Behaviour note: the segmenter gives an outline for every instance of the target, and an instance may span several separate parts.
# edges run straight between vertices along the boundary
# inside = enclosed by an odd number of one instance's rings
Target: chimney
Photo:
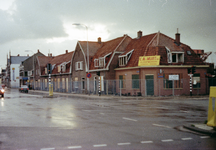
[[[48,57],[52,57],[52,53],[48,53]]]
[[[19,54],[16,56],[21,56]]]
[[[137,33],[137,37],[138,39],[142,37],[142,31],[138,31]]]
[[[68,54],[68,50],[66,50],[66,54]]]
[[[101,37],[98,37],[98,43],[101,44]]]
[[[40,52],[38,48],[38,54]]]
[[[177,29],[177,33],[175,35],[175,41],[178,46],[180,45],[180,33],[178,33],[178,27]]]

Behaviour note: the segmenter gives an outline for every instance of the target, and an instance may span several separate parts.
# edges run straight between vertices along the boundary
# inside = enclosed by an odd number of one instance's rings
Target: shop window
[[[200,88],[200,74],[194,74],[192,80],[193,88]]]

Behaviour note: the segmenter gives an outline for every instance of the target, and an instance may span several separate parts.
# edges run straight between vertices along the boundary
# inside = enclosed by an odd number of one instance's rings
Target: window
[[[78,77],[75,77],[74,80],[75,81],[74,84],[74,88],[78,88]]]
[[[47,68],[45,68],[45,74],[47,74]]]
[[[83,70],[83,61],[78,61],[80,62],[76,62],[75,67],[76,72],[78,70]]]
[[[200,88],[200,74],[194,74],[192,80],[193,88]]]
[[[167,59],[168,63],[177,63],[184,62],[184,52],[171,52],[169,48],[165,47],[167,51]]]
[[[82,78],[82,88],[84,91],[85,87],[85,78]]]
[[[184,62],[184,54],[182,53],[172,53],[172,62],[175,63]]]
[[[132,88],[135,89],[139,89],[139,75],[137,73],[136,75],[132,75]]]
[[[168,88],[169,89],[170,88],[183,88],[183,74],[170,74],[166,73],[168,74],[164,74],[164,88]],[[169,76],[171,75],[178,75],[179,79],[180,80],[169,80]],[[173,86],[173,81],[174,83],[174,87]]]
[[[99,58],[99,67],[104,67],[104,58]]]
[[[132,53],[134,50],[134,49],[130,51],[124,55],[120,56],[119,57],[119,66],[126,66],[131,57]]]
[[[125,75],[119,75],[119,87],[121,88],[125,88],[126,87],[125,84]]]
[[[99,67],[99,60],[97,59],[94,60],[94,65],[95,67]]]

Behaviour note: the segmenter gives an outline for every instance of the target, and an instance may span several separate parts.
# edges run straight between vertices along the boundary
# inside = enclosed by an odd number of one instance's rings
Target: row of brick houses
[[[62,92],[85,93],[89,93],[98,94],[98,90],[103,94],[137,95],[144,96],[152,95],[161,96],[172,95],[174,91],[176,95],[190,95],[190,77],[188,74],[188,69],[196,65],[196,71],[193,77],[193,94],[208,94],[209,84],[207,78],[209,68],[209,64],[203,62],[199,55],[192,50],[188,45],[181,43],[179,33],[175,33],[175,39],[173,39],[164,34],[159,32],[143,36],[141,31],[139,31],[136,38],[133,39],[127,35],[110,40],[111,41],[102,42],[101,38],[94,42],[88,41],[89,55],[89,66],[88,63],[87,41],[78,41],[74,51],[70,52],[67,49],[64,54],[53,57],[52,54],[39,56],[34,59],[34,70],[30,77],[30,85],[32,85],[34,89],[48,90],[49,84],[49,75],[48,64],[51,64],[51,80],[53,84],[54,91]],[[155,65],[140,65],[140,56],[157,56],[159,64]],[[170,77],[178,77],[175,79],[170,79]]]

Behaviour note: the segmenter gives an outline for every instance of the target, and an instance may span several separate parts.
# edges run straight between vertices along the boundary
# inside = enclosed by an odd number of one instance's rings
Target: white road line
[[[210,136],[200,136],[200,138],[205,139],[206,138],[210,138]]]
[[[56,148],[43,148],[40,150],[54,150]]]
[[[153,143],[153,141],[141,141],[141,143],[145,144],[146,143]]]
[[[118,145],[130,145],[132,143],[118,143]]]
[[[123,119],[132,121],[136,121],[138,120],[127,118],[123,117]]]
[[[106,115],[104,113],[100,113],[102,115]]]
[[[172,142],[174,140],[172,139],[168,139],[164,140],[160,140],[163,142]]]
[[[82,146],[72,146],[68,147],[68,149],[75,149],[82,148]]]
[[[180,138],[183,140],[192,140],[192,138],[190,137],[186,138]]]
[[[106,147],[108,145],[106,144],[102,144],[98,145],[93,145],[93,147]]]
[[[152,124],[152,125],[160,127],[171,128],[171,127],[163,125],[157,124]]]

